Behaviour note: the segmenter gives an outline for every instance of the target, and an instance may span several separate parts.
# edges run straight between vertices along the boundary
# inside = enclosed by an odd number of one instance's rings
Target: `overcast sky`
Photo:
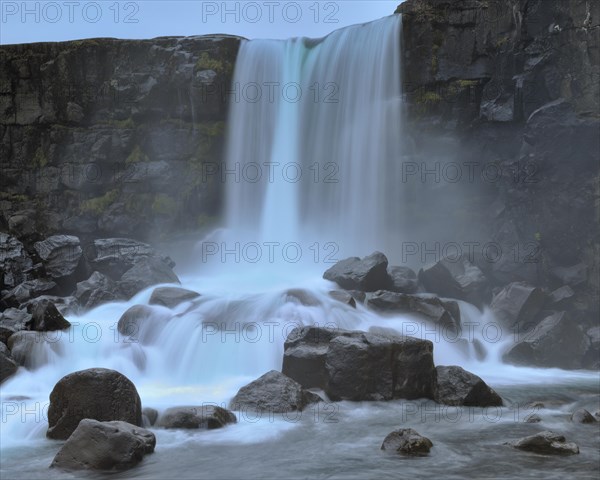
[[[5,44],[56,41],[98,37],[135,38],[148,38],[173,35],[182,36],[222,33],[239,35],[249,38],[285,38],[298,36],[321,37],[343,26],[374,20],[393,13],[400,0],[345,0],[341,1],[315,0],[214,1],[192,0],[100,0],[92,1],[70,0],[44,1],[0,0],[1,11],[0,28],[0,43]]]

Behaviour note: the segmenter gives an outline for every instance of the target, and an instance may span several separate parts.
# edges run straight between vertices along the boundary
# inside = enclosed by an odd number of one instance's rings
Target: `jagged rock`
[[[390,285],[391,281],[387,271],[388,261],[384,254],[376,252],[360,260],[358,257],[352,257],[338,262],[326,271],[322,277],[328,280],[333,281],[343,288],[347,290],[373,291],[387,288]]]
[[[169,408],[159,416],[156,426],[169,429],[214,429],[221,428],[229,424],[238,422],[235,416],[231,411],[217,406],[204,405],[195,407],[177,407]]]
[[[130,298],[142,290],[154,285],[164,283],[180,283],[178,278],[169,265],[167,265],[164,261],[151,257],[138,260],[133,267],[126,272],[118,283],[119,288],[124,294],[126,298]]]
[[[54,235],[34,244],[34,248],[43,262],[46,271],[50,277],[55,278],[65,277],[73,274],[77,268],[82,255],[82,251],[79,238],[75,236],[61,235]]]
[[[158,417],[158,412],[155,408],[145,407],[142,411],[143,423],[144,421],[144,426],[152,426],[155,424]]]
[[[488,301],[487,293],[488,283],[483,273],[476,265],[472,264],[466,256],[462,255],[456,258],[446,257],[434,264],[419,271],[419,280],[426,290],[441,296],[459,299],[481,306]]]
[[[78,300],[73,296],[62,297],[50,295],[42,295],[26,302],[22,307],[30,311],[40,302],[44,302],[48,301],[54,304],[59,312],[63,315],[75,314],[79,313],[79,308],[80,306]]]
[[[355,299],[352,294],[346,291],[336,290],[328,292],[330,297],[338,301],[348,305],[356,309],[356,303]]]
[[[305,409],[307,405],[321,401],[319,396],[306,390],[296,381],[277,371],[271,370],[251,383],[241,388],[229,404],[230,410],[240,410],[244,411],[280,413],[285,412],[301,411]]]
[[[186,289],[174,287],[159,287],[153,291],[149,301],[149,305],[161,305],[169,308],[173,308],[182,303],[190,301],[200,297],[199,293]]]
[[[579,285],[583,283],[587,280],[587,265],[584,263],[580,263],[567,267],[556,267],[552,269],[552,275],[563,283],[570,286],[575,286]]]
[[[0,343],[0,384],[15,373],[17,370],[19,365],[11,356],[10,351],[4,343]]]
[[[153,452],[156,444],[156,439],[153,433],[147,430],[123,421],[114,421],[102,422],[91,419],[82,419],[74,431],[61,448],[52,462],[51,467],[66,470],[123,470],[131,468],[138,464],[145,455]]]
[[[74,431],[81,420],[90,419],[101,421],[121,420],[138,426],[142,425],[142,413],[140,397],[133,383],[118,371],[100,368],[93,368],[72,373],[62,378],[55,386],[50,395],[50,405],[48,411],[48,419],[49,427],[46,434],[48,438],[59,439],[67,439]]]
[[[547,317],[536,326],[534,330],[527,334],[504,354],[503,359],[507,362],[522,365],[529,365],[543,367],[554,367],[570,369],[580,368],[583,355],[589,348],[590,340],[569,318],[566,312],[557,312]]]
[[[443,301],[437,297],[412,295],[392,292],[380,290],[376,292],[368,294],[366,304],[370,307],[379,311],[385,312],[414,313],[422,315],[437,324],[456,332],[460,331],[461,323],[460,309],[457,303],[453,301]]]
[[[74,295],[77,299],[84,310],[89,310],[103,303],[114,301],[119,298],[117,284],[107,276],[99,272],[95,271],[88,279],[77,283],[76,290]]]
[[[429,341],[397,336],[351,331],[323,329],[316,327],[302,327],[293,330],[286,339],[282,373],[300,383],[305,388],[322,388],[332,400],[389,400],[395,398],[433,398],[435,383],[435,370],[433,364],[433,344]]]
[[[9,337],[18,331],[25,330],[29,321],[33,318],[26,311],[14,308],[9,308],[0,314],[0,342],[7,343]]]
[[[417,432],[409,427],[405,429],[399,429],[388,434],[384,440],[380,449],[405,455],[427,455],[434,444],[427,438],[422,436]]]
[[[411,268],[400,266],[391,266],[387,269],[391,282],[389,288],[389,290],[393,292],[410,294],[416,292],[418,288],[418,282],[416,273]]]
[[[579,453],[579,448],[574,442],[567,442],[564,436],[551,431],[544,431],[522,438],[513,442],[507,443],[517,449],[541,454],[568,455]]]
[[[435,396],[435,401],[439,403],[455,406],[475,406],[480,407],[503,406],[502,398],[479,377],[457,366],[436,366],[437,378],[437,386]]]
[[[593,327],[587,330],[586,334],[590,342],[589,346],[582,360],[582,365],[586,368],[596,369],[600,369],[600,327]],[[1,328],[0,333],[1,335]]]
[[[566,301],[570,299],[574,296],[574,291],[569,285],[565,285],[551,292],[550,297],[551,302],[555,305],[561,304]]]
[[[513,327],[518,325],[522,331],[532,328],[535,324],[535,317],[541,310],[545,300],[544,295],[541,289],[521,282],[514,282],[503,288],[499,293],[495,295],[491,303],[490,307],[500,322],[507,327]]]
[[[7,306],[18,307],[31,299],[45,294],[50,295],[55,292],[57,285],[54,281],[46,279],[35,279],[31,280],[28,280],[18,285],[3,296],[2,300]]]
[[[37,331],[48,331],[63,330],[69,328],[71,325],[62,315],[55,306],[54,303],[47,299],[43,299],[31,304],[30,303],[29,313],[31,313],[32,317],[28,323],[29,329]]]
[[[577,410],[570,416],[570,420],[575,423],[585,423],[583,424],[592,423],[596,423],[597,421],[591,413],[585,409],[582,408]]]
[[[26,276],[25,271],[32,267],[33,264],[22,243],[16,238],[5,233],[0,233],[0,290],[13,288],[19,284],[26,280]]]

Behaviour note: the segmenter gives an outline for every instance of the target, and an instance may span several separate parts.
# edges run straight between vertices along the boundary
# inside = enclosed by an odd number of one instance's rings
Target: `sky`
[[[72,0],[40,1],[0,0],[0,44],[5,44],[57,41],[99,37],[111,37],[129,39],[141,39],[162,36],[186,36],[222,33],[238,35],[248,38],[285,38],[301,36],[318,38],[344,26],[370,21],[392,14],[401,0],[298,0],[294,1],[278,0],[213,1],[193,0]]]

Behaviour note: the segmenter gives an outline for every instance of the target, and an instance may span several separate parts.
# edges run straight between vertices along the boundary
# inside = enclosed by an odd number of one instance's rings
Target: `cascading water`
[[[103,305],[81,316],[68,316],[74,326],[68,331],[40,336],[29,354],[27,366],[2,385],[2,429],[0,435],[2,449],[19,458],[21,444],[44,446],[49,392],[62,376],[82,368],[101,367],[117,369],[134,381],[144,404],[161,410],[169,406],[228,401],[242,385],[271,369],[280,369],[284,339],[294,326],[310,324],[365,330],[386,328],[405,333],[408,324],[413,335],[433,339],[421,319],[408,315],[380,316],[359,305],[354,309],[333,299],[327,293],[334,285],[321,279],[327,256],[365,255],[376,249],[391,252],[401,233],[402,218],[398,218],[403,193],[396,183],[403,154],[400,43],[401,17],[394,16],[372,23],[338,30],[322,40],[244,41],[239,53],[234,80],[239,96],[232,102],[229,131],[226,185],[226,228],[218,236],[222,249],[236,250],[234,244],[255,243],[266,252],[266,244],[299,243],[305,261],[292,261],[274,246],[274,262],[265,254],[261,262],[249,262],[237,255],[214,255],[211,262],[203,261],[196,274],[180,274],[183,286],[203,293],[199,299],[178,306],[175,310],[153,306],[152,313],[133,336],[122,336],[117,329],[117,320],[131,305],[148,303],[152,288],[125,302]],[[519,369],[500,364],[501,343],[488,343],[487,360],[480,363],[450,340],[437,337],[434,352],[436,364],[462,364],[497,385],[516,383],[516,372],[530,383],[543,383],[547,377],[578,376],[550,370]],[[264,441],[296,425],[285,420],[258,424],[243,422],[211,436],[209,442],[231,444]],[[190,441],[206,441],[176,432],[158,431],[158,453]],[[482,325],[493,320],[490,313],[461,302],[462,321]],[[369,417],[359,408],[347,414],[359,424]],[[315,476],[316,472],[300,472],[300,476]],[[12,471],[17,471],[19,462],[13,459]],[[257,469],[265,468],[258,455]],[[38,468],[45,474],[48,462]],[[473,334],[482,336],[478,327]]]

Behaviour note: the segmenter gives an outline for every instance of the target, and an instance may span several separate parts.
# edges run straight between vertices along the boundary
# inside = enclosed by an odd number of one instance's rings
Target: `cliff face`
[[[568,284],[576,293],[572,308],[580,325],[594,325],[598,314],[599,209],[600,103],[600,3],[590,0],[409,0],[399,6],[396,13],[403,13],[404,87],[410,106],[410,133],[415,143],[415,154],[423,158],[436,158],[441,152],[459,162],[473,162],[482,169],[494,165],[495,182],[479,182],[486,201],[472,204],[472,214],[480,220],[485,239],[503,247],[505,255],[497,261],[483,265],[498,285],[521,280],[552,289]]]
[[[179,38],[173,37],[141,41],[101,39],[56,43],[3,46],[0,50],[0,212],[0,230],[10,232],[24,240],[33,241],[57,232],[74,234],[86,239],[105,236],[131,236],[142,239],[162,233],[199,227],[219,213],[221,186],[202,177],[203,166],[210,162],[221,162],[229,90],[240,38],[225,36]]]

